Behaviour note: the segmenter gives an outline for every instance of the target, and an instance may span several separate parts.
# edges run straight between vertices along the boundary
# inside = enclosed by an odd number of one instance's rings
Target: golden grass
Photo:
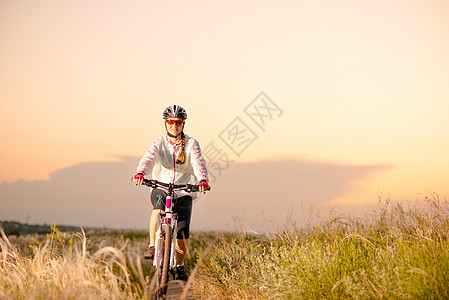
[[[0,299],[145,299],[150,297],[151,291],[147,288],[148,278],[144,276],[139,250],[145,246],[141,245],[130,247],[129,242],[122,239],[118,240],[118,247],[104,246],[105,240],[100,241],[96,251],[92,251],[92,244],[88,248],[89,241],[83,231],[69,236],[59,231],[57,227],[53,226],[52,231],[43,242],[36,239],[30,246],[31,253],[26,254],[26,249],[20,250],[12,244],[2,229],[0,243]]]

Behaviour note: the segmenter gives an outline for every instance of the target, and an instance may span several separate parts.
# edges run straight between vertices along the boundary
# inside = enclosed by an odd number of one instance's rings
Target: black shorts
[[[173,212],[178,214],[177,237],[179,239],[188,239],[189,237],[190,222],[192,209],[192,197],[187,195],[177,198],[173,200]],[[150,196],[153,206],[153,210],[165,210],[165,205],[166,197],[167,193],[160,189],[153,189]]]

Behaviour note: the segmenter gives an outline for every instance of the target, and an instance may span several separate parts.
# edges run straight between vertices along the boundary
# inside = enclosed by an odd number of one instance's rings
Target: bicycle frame
[[[164,214],[159,214],[158,225],[156,232],[155,241],[155,255],[158,251],[159,239],[161,238],[162,230],[162,226],[170,226],[173,236],[171,240],[169,270],[173,270],[176,265],[176,251],[175,253],[176,245],[176,237],[174,236],[177,232],[177,214],[173,212],[173,200],[171,195],[167,194],[166,199],[166,208]],[[153,264],[156,268],[158,261],[157,263],[157,259],[153,260]]]
[[[163,183],[156,180],[150,180],[144,179],[143,184],[152,188],[161,188],[167,192],[165,207],[164,213],[159,213],[158,224],[155,239],[155,250],[153,264],[156,270],[156,284],[157,286],[156,299],[165,297],[168,281],[168,272],[170,271],[174,278],[174,273],[173,271],[177,263],[176,256],[177,222],[178,217],[176,213],[173,212],[173,202],[176,191],[196,192],[200,190],[197,185],[186,184],[180,185]]]

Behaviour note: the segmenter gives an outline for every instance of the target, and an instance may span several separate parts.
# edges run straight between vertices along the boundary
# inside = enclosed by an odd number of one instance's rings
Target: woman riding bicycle
[[[205,160],[202,156],[199,144],[196,140],[186,135],[183,130],[187,116],[185,109],[178,105],[173,105],[166,108],[162,115],[165,121],[166,135],[154,140],[152,144],[141,160],[137,168],[137,174],[133,177],[133,181],[138,185],[142,184],[145,175],[150,175],[152,178],[165,183],[182,184],[198,184],[200,192],[204,194],[208,186],[208,177]],[[184,262],[189,244],[189,232],[193,197],[186,192],[178,192],[173,211],[178,214],[178,228],[176,250],[176,254],[178,265],[176,268],[177,279],[182,280],[188,279],[184,266]],[[153,189],[151,193],[151,201],[153,205],[153,211],[151,215],[149,228],[150,242],[144,253],[144,259],[154,259],[155,234],[157,229],[158,215],[165,209],[165,198],[166,194],[163,190],[157,189]]]

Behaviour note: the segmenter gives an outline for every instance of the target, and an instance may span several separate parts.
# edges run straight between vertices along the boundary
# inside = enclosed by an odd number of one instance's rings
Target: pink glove
[[[136,173],[138,174],[134,175],[134,179],[144,179],[144,175],[141,173]]]
[[[201,181],[198,185],[200,188],[201,186],[204,187],[206,190],[209,186],[208,183],[205,181]]]

